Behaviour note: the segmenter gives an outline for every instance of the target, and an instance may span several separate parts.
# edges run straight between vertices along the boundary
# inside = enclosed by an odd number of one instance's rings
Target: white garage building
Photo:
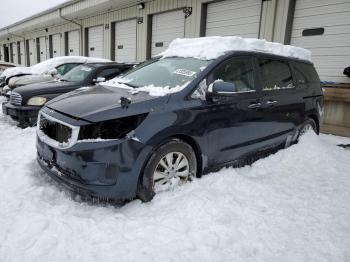
[[[309,48],[313,53],[313,60],[323,81],[329,81],[350,83],[350,79],[343,74],[343,68],[350,66],[350,0],[224,0],[218,1],[196,0],[94,0],[73,0],[23,20],[0,30],[0,59],[21,64],[32,65],[48,58],[63,55],[82,55],[106,58],[118,61],[141,61],[151,57],[164,50],[172,40],[178,37],[194,37],[220,35],[237,35],[245,37],[254,37]]]

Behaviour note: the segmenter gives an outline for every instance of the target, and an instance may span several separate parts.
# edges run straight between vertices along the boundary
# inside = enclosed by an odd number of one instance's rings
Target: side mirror
[[[104,82],[107,80],[103,77],[96,77],[98,78],[93,80],[94,83],[99,83]]]
[[[54,76],[58,75],[58,73],[57,69],[54,68],[54,69],[49,70],[48,73],[50,75],[54,77]]]
[[[212,92],[211,92],[213,96],[228,96],[233,95],[237,93],[237,91],[236,87],[234,83],[225,82],[221,81],[216,81],[215,83],[214,81],[212,88]]]

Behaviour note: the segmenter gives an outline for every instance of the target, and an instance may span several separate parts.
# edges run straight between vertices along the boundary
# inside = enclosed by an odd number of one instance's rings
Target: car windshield
[[[212,60],[203,60],[192,58],[187,58],[173,57],[171,58],[166,58],[149,60],[127,72],[126,74],[116,80],[135,88],[139,87],[152,86],[162,88],[172,88],[182,86],[187,83],[188,83],[194,79],[200,71],[204,69]]]
[[[85,65],[81,65],[74,68],[67,73],[63,76],[60,79],[64,81],[76,82],[80,82],[86,79],[87,76],[89,75],[93,68],[89,66]]]

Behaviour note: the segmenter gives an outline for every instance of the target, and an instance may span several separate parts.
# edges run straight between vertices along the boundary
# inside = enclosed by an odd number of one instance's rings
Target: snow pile
[[[272,42],[269,42],[265,40],[252,38],[244,38],[236,36],[223,37],[215,36],[213,37],[191,38],[180,39],[180,38],[174,40],[170,43],[169,48],[160,54],[161,57],[192,57],[204,60],[209,60],[217,58],[230,51],[252,51],[269,53],[277,55],[311,61],[311,52],[303,48]]]
[[[260,160],[251,166],[238,169],[229,168],[203,177],[176,189],[157,195],[151,203],[144,204],[137,200],[119,208],[108,206],[94,205],[72,200],[65,190],[53,183],[39,167],[35,160],[35,128],[18,129],[12,121],[0,114],[0,226],[0,261],[107,261],[213,261],[260,261],[281,262],[310,261],[327,262],[331,261],[350,262],[350,174],[350,151],[334,145],[338,143],[350,143],[350,139],[328,136],[318,137],[308,133],[300,143],[267,158]]]
[[[121,88],[130,90],[131,95],[132,94],[136,94],[140,92],[144,92],[149,93],[150,96],[165,96],[169,94],[176,93],[184,89],[190,82],[187,82],[182,85],[180,85],[173,87],[166,86],[164,87],[160,87],[152,85],[145,86],[134,88],[126,84],[131,80],[126,81],[125,79],[119,78],[118,77],[101,83],[99,84],[105,86]]]
[[[8,68],[1,74],[7,78],[15,75],[24,74],[44,74],[58,66],[62,64],[69,63],[90,63],[107,62],[111,62],[110,60],[98,58],[78,56],[61,56],[63,57],[58,57],[49,59],[37,64],[30,67],[20,67]]]

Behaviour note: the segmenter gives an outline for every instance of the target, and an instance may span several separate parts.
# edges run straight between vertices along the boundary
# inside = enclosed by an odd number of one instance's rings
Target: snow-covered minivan
[[[178,39],[173,41],[167,50],[157,57],[137,66],[120,77],[111,80],[98,87],[89,87],[66,94],[48,102],[39,115],[37,130],[37,159],[41,166],[52,178],[68,188],[83,195],[95,198],[124,200],[136,197],[149,202],[156,193],[185,183],[195,177],[226,166],[243,164],[255,156],[288,146],[297,141],[299,135],[309,129],[319,132],[319,121],[324,102],[319,78],[311,61],[311,53],[305,49],[254,39],[245,39],[238,37],[210,37],[194,39]]]

